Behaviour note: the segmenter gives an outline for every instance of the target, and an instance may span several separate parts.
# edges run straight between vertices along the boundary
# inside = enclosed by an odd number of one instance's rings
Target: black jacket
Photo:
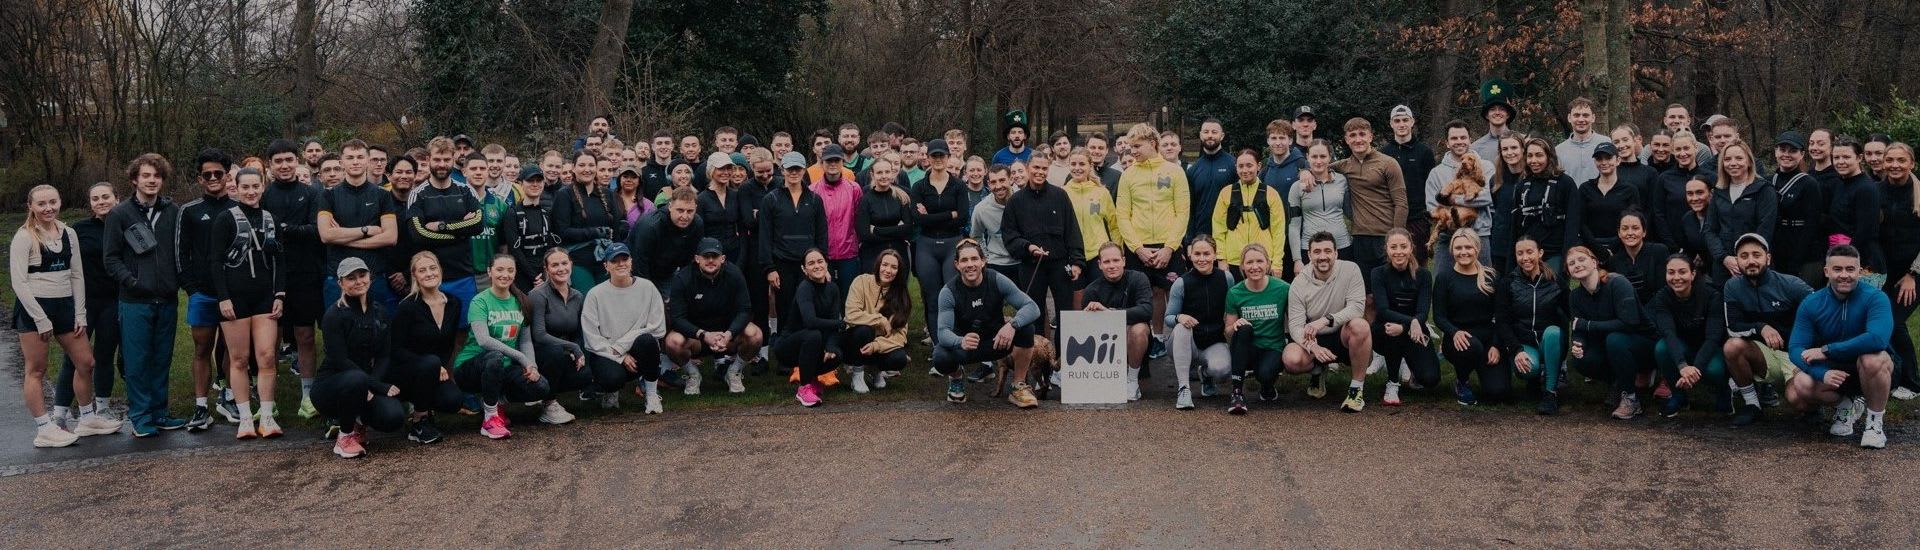
[[[921,235],[934,239],[945,239],[963,236],[969,220],[970,206],[967,202],[967,186],[958,174],[951,174],[944,188],[936,190],[930,182],[930,176],[916,183],[912,190],[912,202],[915,207],[913,220]],[[919,213],[918,209],[924,209],[926,213]]]
[[[1788,271],[1797,273],[1802,265],[1822,258],[1827,241],[1827,201],[1817,177],[1800,172],[1777,173],[1772,176],[1774,188],[1777,194],[1777,214],[1773,236],[1770,241],[1774,264]]]
[[[1707,230],[1708,264],[1718,264],[1721,259],[1733,256],[1737,238],[1747,233],[1758,233],[1771,244],[1778,214],[1778,194],[1771,182],[1763,179],[1755,179],[1738,198],[1730,196],[1731,187],[1714,189],[1710,200]]]
[[[112,308],[114,303],[118,298],[119,288],[105,268],[103,256],[104,250],[105,223],[103,218],[88,217],[71,224],[78,238],[81,261],[84,270],[86,296],[93,306],[89,312],[89,317],[93,315],[93,309]]]
[[[1424,268],[1419,268],[1411,275],[1393,269],[1389,263],[1372,268],[1370,279],[1371,292],[1374,302],[1376,323],[1395,323],[1405,325],[1426,322],[1431,308],[1433,289],[1431,272]]]
[[[1004,212],[1001,226],[1007,250],[1012,257],[1023,262],[1037,262],[1028,249],[1029,245],[1036,245],[1049,253],[1048,261],[1064,261],[1071,266],[1084,264],[1084,245],[1075,216],[1075,212],[1064,189],[1050,185],[1042,185],[1038,192],[1025,186],[1012,193]]]
[[[564,244],[571,246],[589,242],[601,238],[619,241],[625,239],[628,229],[625,219],[625,210],[619,206],[619,198],[600,186],[566,185],[550,186],[544,193],[553,197],[550,211],[557,226],[557,231]],[[576,258],[583,249],[590,258],[592,247],[582,246],[576,250]],[[659,210],[665,210],[667,205],[657,205]]]
[[[1667,348],[1668,360],[1703,368],[1714,358],[1722,354],[1722,344],[1728,336],[1720,310],[1722,301],[1719,291],[1697,279],[1688,299],[1679,299],[1671,288],[1662,287],[1650,305],[1651,315]],[[1686,354],[1690,348],[1694,351],[1691,358]]]
[[[316,215],[319,209],[320,187],[303,184],[296,180],[283,181],[275,181],[268,184],[260,201],[260,206],[274,217],[277,237],[282,244],[288,281],[297,282],[324,275],[325,251],[319,239]]]
[[[640,219],[635,228],[629,235],[626,243],[634,260],[634,275],[648,279],[657,286],[664,286],[671,281],[674,273],[682,267],[691,264],[696,246],[705,233],[701,219],[696,215],[686,228],[676,227],[671,219],[670,210],[657,209]]]
[[[336,336],[323,339],[325,349],[316,376],[323,379],[355,368],[369,374],[366,391],[385,396],[391,385],[384,381],[391,361],[389,327],[379,302],[369,299],[367,309],[361,309],[357,303],[333,304],[324,314],[321,327],[325,334]]]
[[[729,259],[745,257],[741,247],[740,228],[743,223],[739,190],[728,188],[721,192],[716,192],[710,188],[701,191],[696,198],[696,213],[703,226],[703,236],[718,239]]]
[[[886,248],[904,250],[913,233],[913,207],[900,199],[908,199],[907,193],[899,188],[889,188],[888,192],[881,193],[872,188],[866,188],[856,206],[854,227],[856,235],[860,242],[863,257],[878,253],[879,249]]]
[[[1645,308],[1639,301],[1630,282],[1623,276],[1616,274],[1605,274],[1597,287],[1591,292],[1582,287],[1577,286],[1570,291],[1569,306],[1575,317],[1575,322],[1568,327],[1574,338],[1598,345],[1601,338],[1616,332],[1624,332],[1650,335],[1654,333],[1653,323],[1647,316]]]
[[[1920,256],[1920,215],[1915,214],[1914,186],[1920,183],[1909,175],[1909,181],[1896,187],[1885,182],[1880,183],[1883,209],[1878,242],[1882,252],[1883,272],[1897,278],[1911,266],[1916,256]]]
[[[180,277],[181,288],[191,294],[213,294],[210,265],[226,250],[225,243],[211,244],[211,228],[215,219],[236,202],[228,196],[204,195],[181,206],[178,241],[179,259],[182,269]]]
[[[784,187],[770,190],[761,200],[758,223],[758,267],[763,273],[774,271],[779,263],[799,265],[808,249],[828,250],[827,227],[824,206],[818,195],[803,187],[797,202],[789,189]]]
[[[794,299],[795,308],[799,316],[797,320],[798,330],[816,330],[822,333],[825,351],[841,355],[839,332],[845,328],[844,315],[844,301],[838,286],[832,282],[815,282],[810,279],[805,279],[796,287]]]
[[[1665,264],[1670,252],[1665,245],[1654,242],[1643,242],[1641,250],[1638,254],[1630,254],[1623,249],[1614,253],[1606,260],[1605,265],[1608,271],[1626,277],[1635,289],[1638,300],[1642,303],[1647,303],[1660,288],[1664,287]]]
[[[497,244],[516,259],[516,286],[523,292],[531,291],[536,276],[544,272],[544,253],[551,248],[561,246],[561,240],[556,231],[556,224],[548,210],[538,204],[528,205],[517,201],[503,213],[496,230]]]
[[[456,338],[465,331],[460,330],[465,305],[450,296],[443,308],[442,321],[436,324],[429,306],[418,296],[404,298],[398,304],[390,327],[391,341],[390,354],[393,360],[409,364],[425,357],[431,357],[436,364],[449,368],[458,350],[455,346]]]
[[[472,277],[474,273],[470,239],[484,229],[484,216],[468,216],[479,212],[480,203],[467,188],[455,184],[442,189],[430,185],[420,191],[409,206],[406,218],[406,232],[421,249],[432,251],[436,256],[447,281],[462,277]],[[428,229],[435,221],[446,225],[435,229]]]
[[[1552,178],[1540,177],[1523,179],[1514,189],[1513,232],[1516,239],[1521,236],[1530,236],[1537,241],[1544,254],[1549,257],[1563,254],[1568,247],[1579,242],[1580,212],[1571,208],[1576,189],[1571,179],[1563,174]]]
[[[1094,278],[1083,291],[1082,304],[1098,302],[1109,310],[1124,311],[1127,325],[1147,323],[1151,322],[1153,312],[1152,301],[1153,294],[1151,284],[1143,273],[1129,269],[1123,272],[1119,281],[1110,281],[1099,274],[1093,274]]]
[[[1860,251],[1863,266],[1877,273],[1886,273],[1887,266],[1880,242],[1880,227],[1881,216],[1870,214],[1881,212],[1885,201],[1881,185],[1863,172],[1850,177],[1842,177],[1829,208],[1829,214],[1833,223],[1830,227],[1831,233],[1848,235],[1852,240],[1852,245]]]
[[[1603,194],[1600,189],[1597,180],[1590,180],[1577,188],[1571,208],[1577,212],[1580,220],[1577,243],[1585,245],[1603,255],[1619,249],[1618,231],[1621,215],[1630,208],[1635,208],[1641,201],[1639,188],[1617,179],[1611,190]],[[1643,214],[1642,218],[1652,218]]]
[[[669,288],[668,317],[671,329],[690,339],[696,338],[699,331],[727,331],[739,336],[751,318],[751,305],[745,280],[741,270],[728,262],[714,278],[706,277],[697,266],[681,270],[675,275]]]
[[[152,205],[141,205],[135,197],[116,205],[105,218],[103,234],[103,259],[107,272],[120,288],[119,299],[124,302],[154,304],[177,302],[180,267],[176,243],[180,209],[169,199],[160,195]],[[134,246],[135,242],[152,246]]]
[[[1537,346],[1541,336],[1548,327],[1564,327],[1569,317],[1567,300],[1568,288],[1564,280],[1544,277],[1530,279],[1516,270],[1508,273],[1497,282],[1495,299],[1500,337],[1507,356],[1519,352],[1522,346]]]
[[[1408,205],[1408,219],[1424,218],[1428,215],[1425,204],[1425,182],[1437,163],[1437,157],[1434,151],[1417,138],[1405,144],[1399,143],[1396,139],[1389,137],[1379,149],[1397,162],[1407,185]]]
[[[1685,217],[1689,212],[1685,199],[1685,186],[1696,173],[1706,173],[1699,169],[1687,170],[1676,165],[1659,173],[1655,183],[1659,190],[1659,200],[1654,205],[1660,217],[1660,225],[1663,235],[1670,249],[1686,249],[1681,243],[1683,236],[1682,228],[1687,221]],[[1698,252],[1704,256],[1705,249]]]

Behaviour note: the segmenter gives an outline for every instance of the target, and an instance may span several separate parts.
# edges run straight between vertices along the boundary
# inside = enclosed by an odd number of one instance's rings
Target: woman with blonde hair
[[[1440,342],[1442,355],[1454,366],[1456,374],[1455,391],[1458,404],[1470,406],[1478,404],[1481,398],[1499,402],[1507,396],[1510,386],[1509,374],[1502,366],[1503,354],[1496,324],[1495,291],[1495,270],[1480,263],[1482,242],[1472,230],[1454,231],[1449,240],[1450,265],[1435,269],[1432,302],[1433,320],[1438,329],[1435,339]],[[1468,382],[1475,374],[1480,375],[1480,394],[1474,392]],[[1522,239],[1533,240],[1523,234]]]
[[[16,297],[12,319],[25,360],[22,394],[36,425],[34,447],[64,447],[73,444],[79,436],[117,433],[121,423],[107,418],[97,411],[92,389],[93,353],[86,336],[87,317],[84,269],[79,261],[78,238],[74,230],[58,220],[61,202],[58,191],[50,185],[38,185],[28,192],[29,216],[16,233],[9,248],[9,274]],[[71,433],[48,412],[43,392],[50,347],[56,340],[74,365],[74,384],[81,416]]]
[[[452,360],[457,350],[465,304],[440,290],[443,278],[437,255],[429,251],[419,251],[411,257],[408,267],[411,290],[397,305],[391,325],[390,365],[385,381],[401,388],[401,398],[413,405],[413,426],[407,433],[408,440],[422,444],[432,444],[443,439],[443,433],[434,421],[434,413],[452,413],[460,410],[464,396],[452,377]]]
[[[1779,212],[1778,206],[1779,196],[1771,181],[1757,177],[1758,159],[1749,145],[1737,139],[1723,147],[1718,157],[1719,171],[1708,209],[1707,221],[1709,261],[1716,266],[1710,270],[1713,282],[1722,283],[1739,271],[1734,255],[1736,242],[1742,235],[1753,233],[1771,241]]]

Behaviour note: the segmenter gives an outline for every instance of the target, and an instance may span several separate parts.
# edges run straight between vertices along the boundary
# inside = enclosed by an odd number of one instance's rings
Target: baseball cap
[[[634,164],[623,164],[616,172],[615,177],[617,178],[631,173],[637,177],[644,177],[639,167]]]
[[[709,237],[701,239],[697,244],[695,251],[696,255],[706,256],[711,255],[724,255],[724,250],[720,242],[714,238]]]
[[[1728,119],[1725,115],[1715,114],[1706,118],[1700,125],[1701,129],[1709,128],[1717,122]]]
[[[1806,139],[1804,135],[1797,131],[1787,131],[1780,134],[1776,140],[1775,146],[1786,145],[1798,150],[1806,150]]]
[[[1390,119],[1398,117],[1405,116],[1410,118],[1413,117],[1413,112],[1409,106],[1402,104],[1404,105],[1396,105],[1390,112]]]
[[[784,168],[805,168],[807,163],[804,155],[797,151],[788,151],[781,159],[780,165]]]
[[[950,156],[950,151],[946,139],[935,139],[928,142],[926,154],[930,157],[935,156]]]
[[[452,138],[452,142],[457,145],[464,143],[470,147],[473,145],[472,139],[463,133]]]
[[[1593,148],[1592,156],[1598,158],[1603,156],[1612,157],[1618,156],[1618,151],[1614,144],[1609,141],[1602,141]]]
[[[846,158],[846,153],[840,145],[836,144],[828,144],[823,150],[821,157],[822,160],[837,160],[844,161]]]
[[[348,257],[341,260],[336,270],[336,278],[343,279],[358,271],[370,271],[370,269],[363,259],[356,257]]]
[[[621,256],[631,256],[630,249],[623,243],[619,242],[615,242],[603,248],[599,252],[597,256],[599,261],[604,262],[610,261]]]
[[[1298,119],[1303,117],[1310,118],[1316,118],[1313,110],[1311,106],[1302,105],[1294,110],[1294,119]]]
[[[724,153],[716,152],[708,155],[705,165],[705,169],[716,169],[734,165],[730,155]]]
[[[544,172],[539,166],[533,165],[528,165],[522,167],[516,180],[521,181],[525,181],[530,178],[537,177],[544,179]]]
[[[1757,243],[1764,249],[1770,251],[1770,246],[1767,240],[1757,233],[1747,233],[1740,236],[1736,241],[1736,250],[1742,246],[1749,242]]]

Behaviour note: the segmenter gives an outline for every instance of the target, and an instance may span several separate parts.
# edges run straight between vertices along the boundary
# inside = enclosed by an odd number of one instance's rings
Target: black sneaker
[[[1536,413],[1540,415],[1557,415],[1560,409],[1560,405],[1557,391],[1547,391],[1542,393],[1540,400],[1536,407]]]
[[[1747,404],[1743,403],[1737,410],[1732,425],[1736,427],[1741,427],[1750,425],[1756,422],[1763,414],[1761,408],[1755,405]]]
[[[981,383],[992,377],[994,370],[994,366],[990,363],[981,363],[971,374],[966,377],[966,380],[972,383]]]
[[[193,414],[186,423],[185,428],[190,432],[195,432],[204,431],[210,428],[212,421],[209,409],[203,406],[196,406]]]
[[[1264,402],[1270,402],[1279,400],[1280,394],[1276,386],[1263,386],[1260,391],[1259,395],[1259,399]]]
[[[328,419],[325,424],[321,439],[330,441],[336,439],[342,431],[337,421],[332,419]]]
[[[1756,388],[1762,406],[1769,408],[1776,408],[1782,406],[1782,399],[1773,385],[1768,383],[1756,383]]]
[[[1246,414],[1248,409],[1245,403],[1243,392],[1237,390],[1232,393],[1229,406],[1227,412],[1232,415],[1242,415]]]
[[[429,415],[420,419],[409,431],[407,437],[410,441],[421,444],[433,444],[443,439],[443,434],[433,421],[433,417]]]
[[[1678,416],[1680,412],[1686,409],[1688,404],[1688,399],[1685,392],[1676,389],[1666,401],[1664,402],[1660,411],[1660,415],[1665,418],[1673,418]]]
[[[767,362],[762,359],[756,358],[747,364],[746,374],[750,376],[760,376],[768,374]]]

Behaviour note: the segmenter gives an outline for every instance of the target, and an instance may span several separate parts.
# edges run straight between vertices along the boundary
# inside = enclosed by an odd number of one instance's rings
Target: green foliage
[[[1833,127],[1835,135],[1846,134],[1863,140],[1872,133],[1886,133],[1893,141],[1912,144],[1920,143],[1920,104],[1902,97],[1898,88],[1891,91],[1892,99],[1884,110],[1877,111],[1868,105],[1860,105],[1852,113],[1837,113]]]
[[[1222,119],[1231,144],[1264,148],[1264,127],[1269,120],[1290,117],[1295,106],[1314,106],[1323,136],[1337,135],[1344,119],[1360,115],[1375,121],[1376,132],[1385,131],[1384,117],[1393,105],[1419,96],[1423,74],[1410,68],[1408,56],[1394,51],[1387,33],[1403,22],[1414,20],[1425,10],[1420,4],[1383,0],[1364,0],[1348,3],[1305,0],[1220,0],[1205,2],[1171,2],[1164,13],[1146,13],[1141,31],[1146,46],[1135,49],[1135,60],[1153,79],[1153,91],[1166,98],[1177,98],[1177,110],[1192,119],[1211,117]]]

